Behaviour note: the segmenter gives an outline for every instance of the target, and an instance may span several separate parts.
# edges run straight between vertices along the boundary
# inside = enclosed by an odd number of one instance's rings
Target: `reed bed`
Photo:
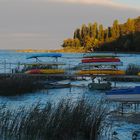
[[[107,110],[104,101],[100,101],[93,103],[92,103],[85,99],[81,99],[77,101],[73,101],[69,99],[62,99],[59,103],[55,104],[49,102],[44,105],[43,105],[39,103],[33,105],[28,109],[24,108],[26,107],[21,107],[16,110],[12,110],[8,109],[6,104],[1,105],[0,108],[0,136],[1,140],[96,140],[98,136],[102,131],[104,127],[103,128],[103,123],[107,113]]]
[[[137,75],[140,71],[140,65],[134,64],[129,64],[126,69],[126,74],[129,75]]]
[[[9,96],[20,94],[31,92],[33,92],[44,88],[44,85],[42,81],[37,79],[35,80],[36,79],[26,78],[2,78],[4,79],[0,79],[0,95]]]

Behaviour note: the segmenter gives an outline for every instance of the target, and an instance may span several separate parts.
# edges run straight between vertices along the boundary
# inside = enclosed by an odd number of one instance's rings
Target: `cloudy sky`
[[[128,19],[126,18],[134,18],[140,15],[140,0],[0,0],[0,49],[28,49],[26,48],[33,49],[55,49],[60,48],[63,41],[63,39],[67,38],[72,37],[74,30],[79,27],[84,23],[86,24],[96,22],[101,23],[105,26],[111,25],[114,19],[119,19],[120,23],[122,23]]]

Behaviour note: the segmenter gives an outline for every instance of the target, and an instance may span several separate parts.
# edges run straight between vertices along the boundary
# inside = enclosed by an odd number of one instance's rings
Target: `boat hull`
[[[63,74],[66,72],[64,70],[56,69],[31,69],[33,70],[29,70],[24,73],[28,74]]]
[[[133,102],[140,101],[140,86],[137,86],[133,88],[121,89],[112,90],[106,93],[106,97],[108,100],[119,101],[126,101]]]
[[[122,66],[123,64],[123,62],[98,62],[94,63],[81,63],[78,65],[82,67],[87,66]]]
[[[87,53],[83,55],[84,58],[88,58],[99,57],[99,58],[106,57],[116,57],[116,54],[102,54],[98,53],[100,54],[94,53]]]
[[[140,101],[140,94],[123,94],[119,95],[121,94],[117,95],[118,94],[114,95],[116,94],[112,95],[106,95],[107,100],[118,101],[130,101],[128,102],[136,101],[134,102],[139,101]]]
[[[100,75],[124,75],[125,73],[125,71],[121,70],[82,70],[76,73],[76,74],[80,75],[84,75],[88,74],[95,75],[99,74]]]
[[[87,59],[82,59],[82,63],[86,63],[97,62],[120,62],[120,59],[118,58],[91,58]]]
[[[88,84],[88,88],[91,90],[107,90],[111,89],[111,83],[109,82],[105,83],[92,83]]]

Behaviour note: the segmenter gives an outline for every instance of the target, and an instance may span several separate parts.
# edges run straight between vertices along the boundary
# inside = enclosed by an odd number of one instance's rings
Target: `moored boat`
[[[93,82],[93,83],[88,84],[88,88],[91,90],[110,90],[111,88],[111,83],[110,82],[106,82],[98,83]]]
[[[108,100],[117,101],[124,101],[135,102],[140,101],[140,86],[137,86],[133,88],[118,89],[116,89],[106,92],[106,97]]]

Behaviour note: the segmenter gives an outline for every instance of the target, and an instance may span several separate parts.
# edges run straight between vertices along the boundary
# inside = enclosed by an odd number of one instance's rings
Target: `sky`
[[[135,18],[140,16],[140,0],[0,0],[0,49],[59,49],[62,44],[64,39],[73,37],[73,33],[75,29],[81,27],[82,24],[94,23],[95,22],[102,23],[105,27],[110,26],[113,22],[113,20],[118,19],[121,23],[125,22],[129,18]]]

